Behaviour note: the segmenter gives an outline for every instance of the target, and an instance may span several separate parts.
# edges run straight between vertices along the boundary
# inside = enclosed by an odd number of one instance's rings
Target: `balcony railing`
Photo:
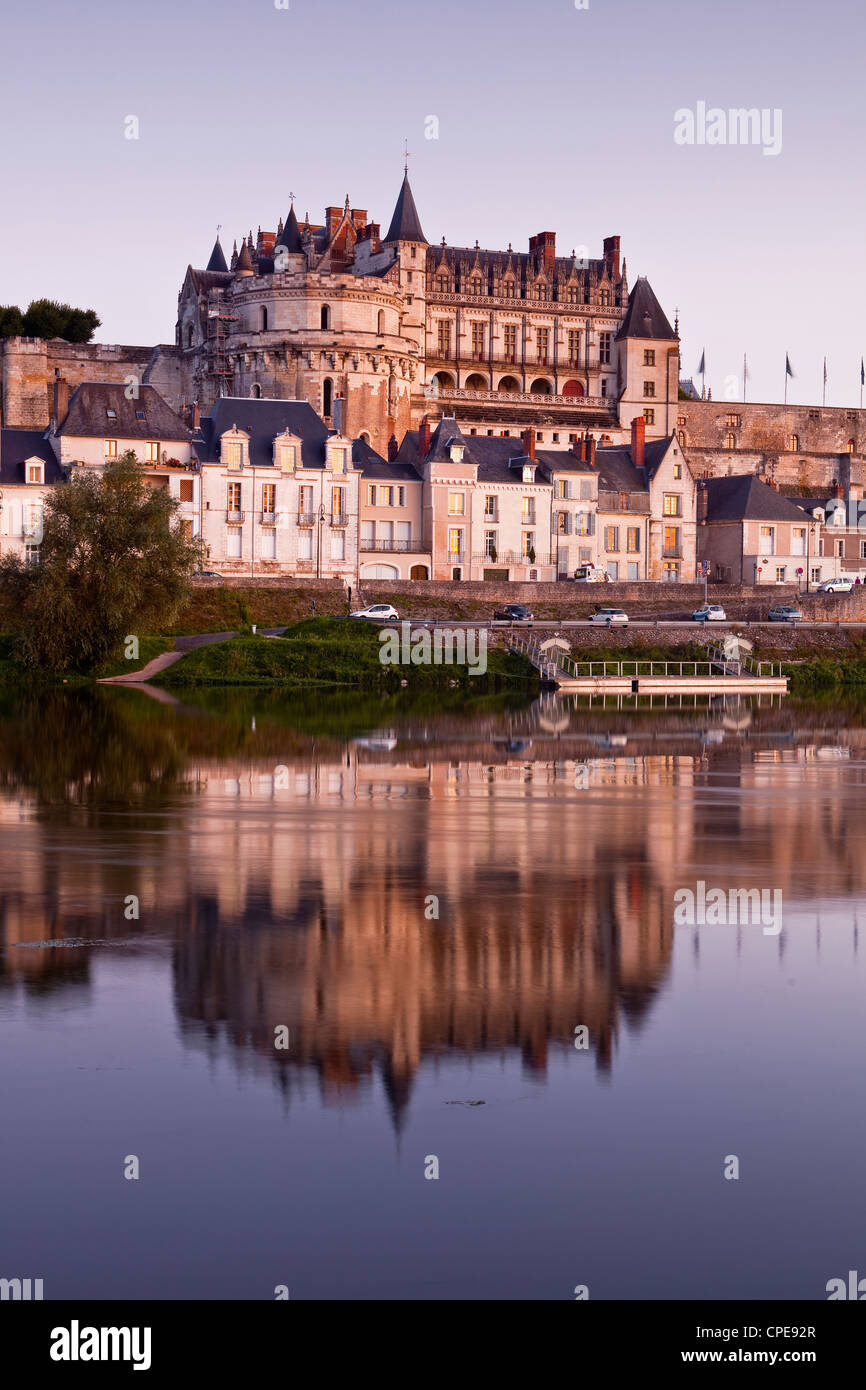
[[[260,516],[261,525],[266,526],[277,526],[277,517],[275,511],[263,511]]]
[[[298,526],[314,526],[316,518],[316,513],[312,511],[299,511],[297,518],[297,522]]]
[[[683,550],[681,544],[675,545],[663,545],[662,552],[662,558],[669,559],[681,559],[683,556]]]
[[[472,554],[472,562],[478,564],[541,566],[553,563],[549,554],[536,552],[534,560],[521,552],[509,551],[497,551],[495,561],[488,551]]]
[[[343,512],[335,512],[331,514],[330,520],[332,527],[347,527],[349,524],[349,517],[347,513]]]
[[[226,510],[226,522],[232,524],[242,524],[245,518],[245,511],[238,509],[232,509],[230,508]]]
[[[438,397],[450,400],[462,400],[492,404],[506,403],[560,405],[596,409],[602,408],[612,414],[616,404],[616,398],[612,396],[599,397],[589,396],[576,396],[536,392],[509,392],[490,390],[476,390],[443,386],[439,385]]]
[[[361,552],[378,552],[409,553],[418,549],[417,543],[409,539],[362,538],[360,544]]]

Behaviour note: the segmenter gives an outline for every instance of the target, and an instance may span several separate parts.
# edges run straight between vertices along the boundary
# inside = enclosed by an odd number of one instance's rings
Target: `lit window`
[[[645,408],[643,414],[645,424],[650,425],[654,425],[655,421],[655,413],[653,408]]]
[[[789,437],[787,446],[789,451],[794,452],[798,452],[800,448],[800,440],[798,434],[791,434]]]
[[[449,514],[454,515],[463,515],[465,510],[465,494],[461,492],[453,492],[448,494],[448,506]]]
[[[159,461],[159,442],[149,441],[146,444],[146,451],[147,461],[153,463]]]
[[[105,440],[105,457],[110,458],[117,458],[117,440]]]
[[[262,510],[263,514],[273,515],[275,511],[275,484],[263,484],[262,491]]]
[[[678,494],[665,494],[663,501],[663,513],[667,516],[677,516],[681,515],[681,496]]]
[[[724,446],[726,450],[733,450],[735,447],[735,438],[732,433],[728,433],[725,435]]]

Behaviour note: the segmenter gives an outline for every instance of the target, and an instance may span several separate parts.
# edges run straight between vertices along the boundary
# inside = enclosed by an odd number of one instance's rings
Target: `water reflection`
[[[186,1048],[231,1055],[238,1067],[265,1070],[288,1098],[314,1074],[326,1102],[361,1096],[376,1076],[384,1085],[396,1129],[402,1127],[420,1065],[451,1057],[519,1054],[527,1077],[544,1078],[552,1049],[570,1049],[577,1024],[587,1025],[598,1070],[611,1071],[623,1030],[637,1034],[672,977],[672,895],[677,886],[700,875],[722,884],[773,883],[790,903],[821,893],[843,900],[864,891],[866,862],[846,809],[851,787],[863,787],[866,731],[856,714],[765,703],[598,705],[549,697],[523,709],[494,698],[468,710],[395,700],[290,701],[274,696],[211,694],[195,706],[165,708],[129,691],[40,694],[38,701],[5,699],[0,771],[4,871],[0,893],[0,988],[86,997],[95,953],[119,944],[171,956],[176,1016]],[[276,1027],[289,1028],[290,1050],[274,1049]]]

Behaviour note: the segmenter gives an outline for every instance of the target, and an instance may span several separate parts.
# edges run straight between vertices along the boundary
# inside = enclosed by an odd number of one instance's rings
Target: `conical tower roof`
[[[412,241],[428,244],[423,232],[408,177],[406,172],[388,232],[384,239],[385,243],[401,241]]]
[[[234,272],[239,275],[249,275],[253,274],[253,266],[248,243],[244,239]]]
[[[637,280],[629,296],[626,315],[616,335],[617,339],[631,338],[647,338],[659,340],[676,340],[676,335],[646,277],[641,275]]]
[[[228,266],[220,243],[219,236],[217,236],[206,270],[210,272],[228,272]]]
[[[281,234],[276,244],[284,246],[289,254],[298,254],[304,252],[299,224],[292,205]]]

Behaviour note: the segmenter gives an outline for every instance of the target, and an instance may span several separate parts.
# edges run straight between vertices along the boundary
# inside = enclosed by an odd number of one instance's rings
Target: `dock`
[[[531,662],[540,675],[543,688],[578,694],[787,694],[788,678],[781,674],[781,663],[757,661],[746,654],[732,658],[722,649],[709,642],[707,661],[630,660],[576,661],[570,654],[569,644],[563,639],[551,638],[542,642],[533,634],[514,633],[508,645]]]

